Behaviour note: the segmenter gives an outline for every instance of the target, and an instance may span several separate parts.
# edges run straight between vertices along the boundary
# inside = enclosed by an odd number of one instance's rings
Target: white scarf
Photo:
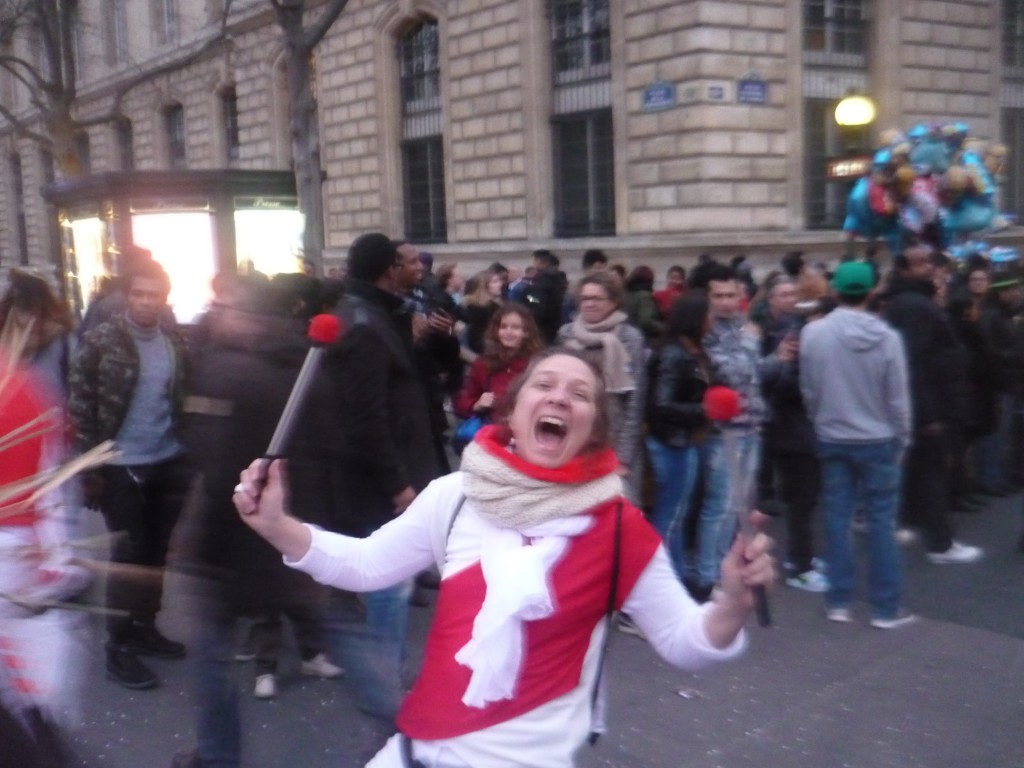
[[[573,538],[591,529],[593,517],[582,513],[621,495],[622,481],[613,471],[590,479],[572,476],[570,471],[561,483],[531,477],[503,459],[491,441],[487,451],[479,440],[490,441],[494,430],[492,426],[466,447],[462,459],[463,489],[478,515],[495,527],[484,537],[479,557],[486,587],[485,599],[475,619],[471,639],[456,653],[455,660],[473,671],[462,700],[467,706],[482,708],[490,702],[513,698],[523,659],[523,622],[547,618],[558,608],[550,591],[550,574]]]
[[[586,532],[593,524],[593,518],[586,515],[575,515],[550,521],[526,530],[496,529],[484,539],[481,554],[481,565],[486,585],[485,599],[474,621],[471,640],[456,653],[455,660],[473,671],[462,700],[467,706],[482,708],[490,702],[513,697],[523,659],[523,622],[547,618],[557,608],[549,589],[550,573],[573,537]],[[526,539],[535,539],[531,545]]]

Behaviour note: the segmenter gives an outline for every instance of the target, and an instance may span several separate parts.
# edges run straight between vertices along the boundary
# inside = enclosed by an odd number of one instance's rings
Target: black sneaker
[[[138,690],[155,688],[159,682],[153,672],[130,651],[123,646],[108,645],[106,653],[106,672],[108,678],[127,688]]]
[[[186,649],[183,643],[173,641],[162,635],[154,624],[145,624],[135,623],[131,632],[123,645],[134,654],[170,659],[177,659],[186,656]]]

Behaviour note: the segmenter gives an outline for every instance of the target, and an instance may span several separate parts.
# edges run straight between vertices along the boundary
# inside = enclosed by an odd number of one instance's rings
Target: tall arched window
[[[92,165],[91,160],[91,143],[89,134],[85,131],[80,131],[75,136],[75,148],[82,174],[87,174],[91,172]]]
[[[168,165],[171,169],[180,170],[187,168],[186,145],[184,111],[181,104],[175,104],[166,108],[163,113],[164,128],[166,137]]]
[[[1001,141],[1010,148],[1003,174],[1006,182],[1000,191],[1002,209],[1011,212],[1020,217],[1024,209],[1024,159],[1019,149],[1024,138],[1024,2],[1020,0],[1002,0],[1002,55],[1003,61],[1001,97]]]
[[[108,0],[104,5],[104,23],[106,30],[106,60],[109,65],[121,64],[127,61],[129,57],[129,43],[126,5],[127,0]]]
[[[17,244],[19,264],[24,265],[29,264],[25,199],[25,189],[21,155],[15,152],[9,155],[8,160],[13,200],[15,234]]]
[[[552,138],[554,178],[555,235],[565,237],[615,234],[614,150],[611,102],[611,49],[609,0],[551,0],[551,53],[553,84]]]
[[[402,156],[405,223],[405,237],[417,242],[437,242],[446,240],[447,232],[442,125],[438,25],[436,21],[425,21],[410,30],[399,40],[400,84],[402,115]]]
[[[237,164],[240,157],[240,138],[237,94],[234,87],[224,88],[220,95],[221,115],[224,147],[227,164],[232,166]]]
[[[844,154],[843,139],[834,118],[835,107],[851,88],[865,94],[868,83],[868,0],[803,0],[803,83],[804,201],[805,221],[808,228],[838,228],[842,225],[848,194],[856,180],[843,178],[830,179],[827,174],[828,161]]]
[[[134,131],[132,123],[129,119],[123,118],[116,121],[114,128],[115,132],[117,156],[121,170],[134,170]]]

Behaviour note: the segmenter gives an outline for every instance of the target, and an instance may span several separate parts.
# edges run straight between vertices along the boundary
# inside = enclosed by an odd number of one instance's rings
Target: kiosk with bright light
[[[255,270],[269,275],[301,271],[303,219],[298,209],[293,176],[290,172],[224,170],[220,171],[167,171],[107,173],[53,183],[44,193],[56,207],[62,235],[61,253],[65,295],[72,309],[80,315],[106,279],[121,274],[127,267],[121,254],[132,244],[149,250],[168,272],[172,287],[169,301],[179,322],[192,323],[212,299],[211,283],[216,273]]]

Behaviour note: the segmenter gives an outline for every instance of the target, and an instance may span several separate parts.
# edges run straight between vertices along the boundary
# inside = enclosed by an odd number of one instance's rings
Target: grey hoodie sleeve
[[[890,349],[885,381],[886,395],[890,418],[902,448],[906,449],[912,442],[912,409],[905,349],[901,336],[897,333],[893,333],[889,342]]]

